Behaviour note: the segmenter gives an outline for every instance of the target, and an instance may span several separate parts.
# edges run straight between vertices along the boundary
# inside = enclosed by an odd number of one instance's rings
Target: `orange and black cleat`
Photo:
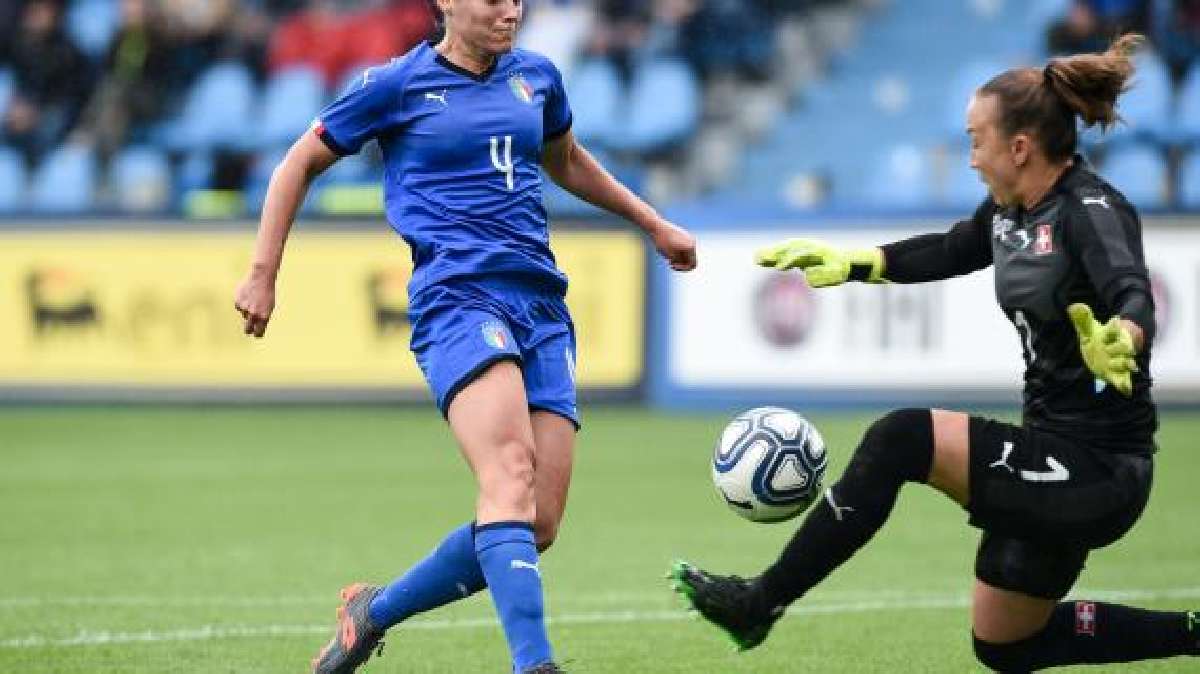
[[[381,587],[358,583],[341,589],[342,604],[337,608],[338,624],[335,635],[312,662],[313,674],[351,674],[371,657],[372,653],[382,654],[384,630],[375,627],[370,621],[368,609],[373,598],[382,591]]]

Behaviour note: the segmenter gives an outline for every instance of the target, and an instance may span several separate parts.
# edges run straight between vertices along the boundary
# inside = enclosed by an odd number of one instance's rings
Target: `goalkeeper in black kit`
[[[1156,409],[1151,397],[1150,357],[1155,328],[1154,307],[1143,254],[1139,216],[1120,192],[1094,173],[1076,152],[1076,119],[1106,128],[1117,120],[1116,101],[1134,73],[1130,56],[1141,36],[1125,35],[1106,52],[1055,59],[1043,68],[1012,68],[977,90],[966,112],[972,164],[991,192],[974,214],[945,233],[924,235],[866,250],[842,250],[810,239],[792,239],[758,252],[758,264],[777,269],[801,269],[812,287],[836,286],[847,281],[913,283],[942,280],[994,266],[996,300],[1019,334],[1026,362],[1023,421],[1019,426],[942,409],[904,409],[891,412],[870,426],[838,482],[827,490],[774,564],[754,579],[716,575],[679,561],[671,572],[676,587],[705,618],[725,630],[743,650],[759,645],[785,609],[860,549],[885,522],[905,481],[929,484],[960,504],[982,533],[975,564],[972,616],[974,648],[980,662],[996,671],[1022,672],[1066,664],[1107,663],[1200,654],[1200,613],[1146,610],[1095,601],[1061,601],[1078,578],[1090,551],[1116,542],[1135,524],[1147,502],[1152,482]]]

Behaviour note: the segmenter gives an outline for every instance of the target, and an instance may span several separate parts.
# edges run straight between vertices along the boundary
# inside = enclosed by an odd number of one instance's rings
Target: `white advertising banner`
[[[1018,334],[996,304],[991,269],[944,282],[913,285],[873,285],[854,283],[831,289],[810,290],[798,272],[781,273],[759,268],[752,264],[753,250],[787,236],[779,230],[735,233],[713,232],[700,234],[701,267],[693,273],[670,275],[669,380],[675,386],[705,388],[803,388],[810,391],[867,387],[883,391],[906,389],[1016,390],[1020,388],[1023,363]],[[1146,258],[1154,281],[1160,323],[1152,367],[1159,392],[1200,393],[1200,229],[1153,229],[1145,233]],[[920,231],[890,228],[845,233],[824,229],[816,235],[839,246],[869,246],[910,236]]]

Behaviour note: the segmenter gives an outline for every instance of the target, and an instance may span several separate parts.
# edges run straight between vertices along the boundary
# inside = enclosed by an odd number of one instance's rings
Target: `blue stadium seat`
[[[21,210],[23,203],[26,179],[26,174],[23,161],[19,153],[10,148],[0,146],[0,213],[10,213]]]
[[[941,196],[939,200],[942,205],[953,208],[973,211],[987,194],[988,188],[982,181],[978,172],[970,167],[969,153],[965,152],[952,153],[947,157],[946,172],[946,180],[940,191]]]
[[[212,187],[216,168],[216,160],[210,152],[202,150],[197,150],[187,154],[179,166],[175,179],[175,189],[178,194],[182,195],[194,190],[204,190]]]
[[[613,147],[638,152],[654,152],[681,141],[694,132],[698,124],[702,105],[700,87],[695,75],[683,61],[670,59],[643,62],[634,74],[628,106],[629,115],[622,133],[613,138]]]
[[[11,71],[5,68],[0,68],[0,119],[4,119],[8,103],[12,95],[14,83]]]
[[[216,148],[245,149],[251,139],[255,90],[251,73],[244,65],[227,62],[213,66],[202,74],[187,95],[181,115],[165,128],[165,142],[169,149],[178,151],[205,150]]]
[[[1200,151],[1193,151],[1183,163],[1180,179],[1180,198],[1182,207],[1190,209],[1200,209]]]
[[[30,188],[30,208],[35,212],[64,214],[85,212],[93,207],[96,174],[95,159],[92,151],[85,147],[69,145],[58,148],[45,157],[33,175]]]
[[[1024,13],[1024,29],[1040,36],[1044,34],[1049,25],[1066,16],[1069,8],[1074,0],[1031,0]]]
[[[1162,155],[1157,149],[1140,145],[1128,145],[1113,149],[1106,157],[1100,174],[1139,208],[1162,208],[1167,205],[1166,194],[1167,177],[1166,164]]]
[[[862,197],[867,204],[880,207],[913,208],[928,207],[934,204],[929,162],[923,151],[915,145],[903,144],[890,147],[872,164],[873,168],[866,184],[862,186]]]
[[[966,108],[975,91],[994,77],[1011,68],[1013,64],[1000,60],[981,58],[961,64],[955,71],[945,88],[944,129],[946,137],[963,145],[967,145],[966,126]]]
[[[1173,128],[1171,113],[1172,100],[1172,86],[1168,68],[1156,54],[1148,49],[1142,51],[1135,57],[1136,69],[1132,89],[1121,96],[1117,110],[1126,123],[1116,125],[1110,132],[1112,143],[1126,143],[1132,140],[1142,140],[1156,142],[1168,142]]]
[[[132,147],[121,151],[112,161],[110,173],[110,185],[114,194],[116,206],[124,211],[143,212],[152,212],[166,209],[170,201],[172,183],[169,162],[164,152],[156,148],[148,147]]]
[[[119,28],[120,18],[119,2],[115,0],[73,0],[65,17],[65,25],[68,34],[83,52],[95,60],[101,60],[107,54],[111,41]]]
[[[592,59],[579,64],[566,86],[574,115],[573,133],[581,142],[603,146],[613,137],[619,133],[620,122],[619,117],[622,100],[621,84],[615,68],[608,60]]]
[[[1195,143],[1200,142],[1200,66],[1193,66],[1185,80],[1179,93],[1176,114],[1176,140],[1183,143]]]
[[[320,111],[325,99],[324,83],[321,74],[312,68],[298,67],[283,71],[271,77],[264,89],[259,122],[259,131],[253,142],[257,147],[264,148],[292,142],[306,130]]]

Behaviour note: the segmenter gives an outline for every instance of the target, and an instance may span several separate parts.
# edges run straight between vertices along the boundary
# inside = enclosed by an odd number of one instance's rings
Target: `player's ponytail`
[[[1045,84],[1089,127],[1099,124],[1104,131],[1120,119],[1115,107],[1118,97],[1129,88],[1129,82],[1135,70],[1131,56],[1144,41],[1144,36],[1131,32],[1120,37],[1103,54],[1083,54],[1054,59],[1049,62],[1044,69]]]
[[[1052,161],[1068,160],[1075,151],[1077,143],[1076,117],[1081,118],[1087,127],[1099,124],[1103,131],[1120,119],[1116,109],[1117,98],[1127,89],[1134,70],[1131,55],[1144,40],[1142,35],[1131,33],[1120,37],[1103,54],[1083,54],[1053,59],[1043,68],[1022,68],[1012,69],[994,78],[979,90],[979,95],[994,95],[998,102],[998,123],[1001,131],[1008,137],[1020,132],[1030,133],[1037,138],[1047,158]]]

